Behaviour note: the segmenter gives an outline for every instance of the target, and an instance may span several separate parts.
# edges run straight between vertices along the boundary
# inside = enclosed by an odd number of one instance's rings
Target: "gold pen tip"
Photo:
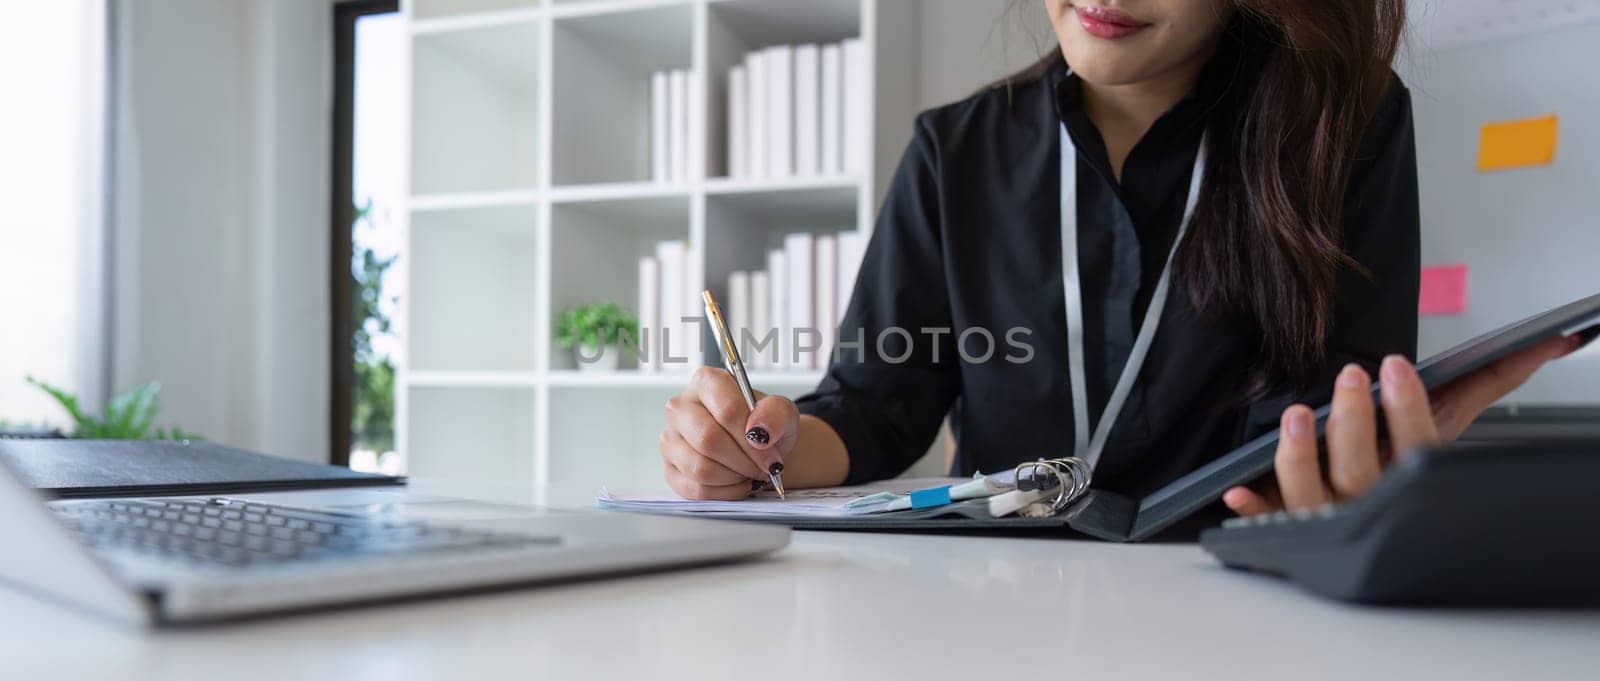
[[[715,302],[711,292],[708,288],[707,290],[703,290],[702,295],[703,302],[708,305],[712,305],[716,303]]]

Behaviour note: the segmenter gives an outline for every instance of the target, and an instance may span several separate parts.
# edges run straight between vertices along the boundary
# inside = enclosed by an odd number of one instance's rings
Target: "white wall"
[[[103,388],[102,349],[103,298],[101,220],[103,192],[104,11],[97,0],[68,0],[59,2],[0,4],[0,78],[10,95],[0,110],[0,211],[0,381],[0,418],[16,422],[67,425],[59,406],[23,380],[30,375],[73,392],[88,404],[99,404]]]
[[[1421,354],[1435,353],[1476,334],[1600,290],[1600,126],[1600,71],[1593,67],[1600,43],[1600,22],[1433,51],[1413,50],[1398,67],[1413,92],[1419,162],[1424,264],[1466,262],[1470,268],[1468,312],[1459,316],[1423,318],[1420,330]],[[1478,131],[1483,122],[1551,114],[1561,116],[1556,162],[1549,166],[1485,173],[1475,171]],[[1567,359],[1542,372],[1509,400],[1524,402],[1600,402],[1600,352]]]
[[[290,457],[323,461],[328,453],[328,259],[331,9],[326,0],[122,0],[118,4],[119,77],[116,165],[113,383],[120,390],[150,379],[164,384],[162,423],[174,423],[214,441]]]
[[[1042,2],[1037,0],[920,0],[916,3],[918,15],[917,107],[919,111],[965,98],[985,85],[1035,62],[1044,51],[1059,47]],[[911,129],[911,121],[906,121],[907,137]]]

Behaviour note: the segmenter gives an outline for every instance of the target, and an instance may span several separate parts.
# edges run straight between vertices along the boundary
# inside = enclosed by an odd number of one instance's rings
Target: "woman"
[[[924,113],[887,195],[838,338],[834,361],[817,391],[795,402],[765,395],[751,414],[725,371],[703,368],[668,406],[660,444],[668,485],[687,498],[739,499],[775,468],[792,488],[857,483],[896,476],[926,452],[947,414],[959,443],[953,474],[997,471],[1034,458],[1073,454],[1092,461],[1096,487],[1140,497],[1271,427],[1283,427],[1275,484],[1230,490],[1224,501],[1238,513],[1307,507],[1359,493],[1375,482],[1389,452],[1455,437],[1487,405],[1569,346],[1564,341],[1535,348],[1436,395],[1433,409],[1406,357],[1416,354],[1419,242],[1415,159],[1409,94],[1390,68],[1405,18],[1403,0],[1338,0],[1292,3],[1258,0],[1045,0],[1061,47],[1035,66],[968,99]],[[1311,410],[1333,400],[1327,476],[1320,468]],[[1380,375],[1392,442],[1379,443],[1369,391],[1373,373]]]

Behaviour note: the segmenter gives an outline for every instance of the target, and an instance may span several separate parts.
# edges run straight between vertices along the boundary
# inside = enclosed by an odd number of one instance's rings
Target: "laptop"
[[[48,499],[21,482],[9,467],[0,462],[0,543],[6,556],[0,563],[0,583],[142,626],[204,622],[450,592],[473,591],[739,559],[770,553],[788,544],[788,529],[758,524],[496,504],[415,494],[400,486],[187,496],[136,496]]]

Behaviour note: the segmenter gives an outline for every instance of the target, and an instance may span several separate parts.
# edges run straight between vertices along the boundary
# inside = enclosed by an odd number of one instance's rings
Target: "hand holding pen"
[[[767,396],[751,388],[747,394],[732,370],[704,366],[694,372],[686,389],[666,404],[666,425],[661,434],[659,446],[668,485],[684,498],[736,500],[750,496],[753,481],[781,484],[785,458],[794,448],[799,428],[800,414],[792,401],[779,396]],[[708,320],[719,335],[718,342],[732,337],[719,328],[708,310]],[[724,359],[737,356],[735,347],[733,355],[724,350]],[[721,318],[719,309],[714,318]]]

